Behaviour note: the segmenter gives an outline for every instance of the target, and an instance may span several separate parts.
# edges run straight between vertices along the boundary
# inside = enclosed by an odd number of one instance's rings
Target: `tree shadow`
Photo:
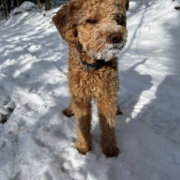
[[[134,111],[134,109],[139,100],[140,97],[144,90],[145,91],[146,91],[152,87],[152,82],[151,84],[152,77],[149,75],[143,75],[136,71],[135,69],[139,66],[143,65],[147,60],[148,59],[145,59],[140,62],[137,63],[129,68],[128,70],[120,72],[120,86],[119,103],[122,110],[124,114],[133,119],[132,114]]]
[[[161,135],[165,137],[174,143],[180,144],[179,135],[180,137],[180,131],[179,127],[180,123],[180,115],[179,111],[180,103],[180,96],[179,92],[180,88],[180,63],[179,59],[180,55],[179,46],[180,48],[180,43],[177,39],[179,36],[180,23],[179,21],[173,25],[167,21],[164,25],[164,29],[166,30],[166,38],[169,46],[164,46],[162,53],[159,54],[161,58],[161,64],[167,66],[166,69],[159,69],[159,74],[161,74],[161,77],[156,77],[157,79],[160,78],[161,81],[156,89],[154,98],[149,103],[145,105],[146,107],[141,110],[142,111],[137,114],[136,118],[141,120],[153,129],[156,133]]]

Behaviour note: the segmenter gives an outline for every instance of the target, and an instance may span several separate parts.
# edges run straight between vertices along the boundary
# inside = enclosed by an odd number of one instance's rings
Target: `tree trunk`
[[[8,11],[9,14],[11,10],[11,0],[6,0],[7,7]]]
[[[45,11],[50,10],[50,0],[45,0]]]
[[[4,13],[6,17],[6,20],[10,19],[8,11],[8,6],[7,8],[6,0],[1,0],[4,10]]]
[[[37,5],[39,10],[39,13],[42,13],[41,4],[40,0],[35,0],[37,1]]]
[[[19,4],[19,7],[23,2],[23,0],[18,0]]]
[[[13,0],[13,8],[16,8],[18,5],[17,0]]]

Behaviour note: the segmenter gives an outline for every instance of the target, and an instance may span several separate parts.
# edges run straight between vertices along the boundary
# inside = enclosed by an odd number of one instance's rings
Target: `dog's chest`
[[[118,73],[116,69],[109,67],[104,67],[100,69],[95,71],[87,71],[83,68],[75,69],[71,69],[68,73],[69,84],[72,88],[70,89],[74,89],[78,94],[78,92],[82,92],[82,94],[88,94],[93,96],[98,93],[102,94],[105,92],[109,93],[108,92],[110,88],[111,89],[113,88],[116,92],[117,90],[119,85],[118,82]]]

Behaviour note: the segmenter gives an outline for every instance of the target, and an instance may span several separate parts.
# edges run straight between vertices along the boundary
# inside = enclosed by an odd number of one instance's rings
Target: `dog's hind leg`
[[[70,117],[74,116],[74,114],[72,108],[72,100],[69,105],[66,109],[62,110],[62,112],[65,116]]]
[[[117,107],[116,107],[115,103],[108,101],[110,100],[104,99],[97,99],[98,108],[98,112],[100,124],[101,134],[100,138],[102,150],[104,154],[108,157],[114,157],[118,156],[119,152],[119,148],[117,146],[115,134],[115,119]]]
[[[122,112],[119,105],[117,105],[116,115],[120,115],[124,113]]]
[[[91,128],[91,99],[89,98],[82,98],[84,99],[79,99],[73,102],[73,106],[72,104],[74,114],[75,116],[77,127],[77,139],[75,143],[75,145],[77,149],[81,154],[85,154],[89,151],[91,150],[92,139],[91,136],[90,132]]]

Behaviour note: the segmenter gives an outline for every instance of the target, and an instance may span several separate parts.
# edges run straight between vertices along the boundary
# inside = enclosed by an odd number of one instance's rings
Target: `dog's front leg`
[[[101,143],[102,150],[104,154],[108,157],[114,157],[118,156],[119,152],[119,148],[117,146],[115,134],[115,119],[117,108],[116,103],[103,99],[105,100],[100,99],[102,100],[97,100],[98,108],[99,119],[100,123],[101,135],[100,139]]]
[[[89,151],[91,150],[92,139],[91,136],[90,132],[91,128],[91,100],[87,98],[88,99],[82,98],[84,99],[80,99],[73,101],[73,102],[72,106],[76,121],[77,127],[77,139],[75,143],[75,145],[77,149],[81,154],[85,154]]]

